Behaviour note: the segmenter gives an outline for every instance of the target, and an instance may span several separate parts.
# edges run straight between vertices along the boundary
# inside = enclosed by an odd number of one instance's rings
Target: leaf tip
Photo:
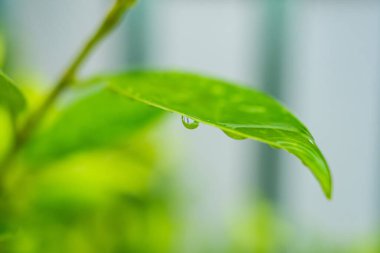
[[[333,197],[333,186],[332,177],[330,171],[329,172],[327,178],[326,183],[325,183],[321,185],[326,198],[331,201]]]

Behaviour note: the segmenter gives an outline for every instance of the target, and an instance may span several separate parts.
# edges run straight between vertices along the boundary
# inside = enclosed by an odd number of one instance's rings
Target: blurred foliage
[[[0,105],[4,108],[8,110],[13,116],[15,116],[25,109],[26,105],[26,103],[25,99],[23,95],[16,86],[13,81],[0,70]]]
[[[294,233],[290,228],[290,227],[276,212],[271,205],[264,200],[259,200],[253,208],[252,206],[252,210],[248,210],[248,214],[244,216],[244,215],[238,220],[233,228],[231,247],[229,252],[246,252],[269,253],[284,252],[287,247],[287,241],[288,243]]]
[[[27,156],[20,160],[6,182],[7,197],[0,203],[0,252],[9,253],[67,253],[125,252],[138,253],[172,253],[181,252],[181,232],[183,232],[185,221],[180,219],[177,212],[178,206],[182,204],[175,192],[184,191],[173,181],[172,170],[161,167],[160,162],[164,150],[160,149],[160,143],[151,138],[154,127],[163,118],[156,115],[140,113],[143,108],[137,108],[141,119],[134,122],[132,128],[124,121],[119,122],[123,131],[117,128],[112,135],[101,133],[111,119],[102,118],[102,113],[97,114],[101,120],[94,120],[94,129],[98,129],[100,140],[108,139],[107,145],[99,145],[94,148],[72,145],[77,152],[69,152],[63,156],[54,156],[53,160],[38,169],[31,167]],[[223,241],[224,249],[216,248],[214,242],[191,242],[202,246],[193,253],[305,253],[377,253],[380,248],[376,239],[365,241],[351,242],[344,245],[338,245],[322,235],[307,233],[308,236],[297,234],[296,229],[269,203],[264,200],[258,200],[242,215],[237,215],[230,227],[227,241]],[[50,136],[57,125],[63,124],[58,128],[65,137],[64,130],[76,137],[71,131],[77,126],[84,131],[89,130],[85,117],[77,117],[74,109],[87,110],[92,107],[97,108],[104,104],[96,102],[113,98],[112,94],[102,94],[95,92],[79,98],[70,99],[63,108],[56,108],[55,112],[64,111],[63,116],[56,115],[49,120],[38,134],[43,140],[48,141],[44,135]],[[2,110],[0,114],[0,137],[4,141],[11,131],[9,114]],[[115,101],[115,103],[126,103],[135,111],[134,103],[127,100]],[[55,153],[40,151],[42,160]],[[65,138],[55,137],[52,142],[56,146],[56,141],[64,143]],[[27,148],[38,150],[40,146],[34,144]],[[86,138],[97,140],[98,136],[87,136]],[[69,138],[68,143],[75,143],[75,138]],[[136,131],[135,125],[140,126],[141,131]],[[201,236],[204,231],[197,231]],[[152,108],[145,107],[148,111]],[[43,145],[54,145],[49,143]]]
[[[279,214],[277,209],[271,204],[264,200],[259,200],[246,215],[241,216],[233,225],[231,245],[226,252],[231,253],[235,252],[244,253],[337,253],[375,253],[380,252],[380,244],[377,236],[360,238],[342,243],[337,242],[332,238],[326,235],[316,233],[313,229],[296,227],[289,222],[283,215]]]
[[[174,224],[171,213],[167,184],[159,184],[160,171],[155,164],[157,159],[155,148],[149,141],[140,137],[138,141],[121,144],[117,146],[73,155],[36,171],[28,169],[22,161],[7,182],[8,201],[7,210],[1,209],[0,244],[0,252],[159,252],[170,252],[173,238]]]
[[[164,170],[160,169],[157,163],[156,147],[149,137],[150,125],[159,119],[162,114],[155,109],[113,95],[109,92],[91,92],[78,98],[70,98],[62,108],[54,108],[52,115],[28,146],[23,155],[6,179],[0,204],[0,252],[167,252],[171,252],[175,223],[171,214],[169,184],[160,184],[160,178],[165,176]],[[10,114],[5,110],[0,110],[0,158],[9,147],[13,129]],[[23,87],[32,105],[40,98],[39,92],[31,87]],[[33,164],[31,157],[39,161]]]
[[[12,141],[12,137],[13,125],[11,119],[10,121],[10,116],[8,111],[1,107],[0,108],[0,155],[0,159],[2,159],[4,155],[9,148],[10,145]]]
[[[5,46],[5,41],[4,37],[0,34],[0,68],[2,68],[4,66],[5,62],[5,53],[6,55]]]
[[[160,160],[168,150],[163,150],[160,142],[151,137],[163,119],[163,114],[153,108],[116,95],[112,92],[99,89],[93,89],[82,93],[70,94],[55,108],[26,148],[5,182],[5,195],[1,196],[0,209],[0,253],[97,253],[172,253],[183,252],[183,234],[187,223],[178,212],[183,206],[183,200],[179,199],[178,192],[184,191],[174,179],[175,170],[162,167]],[[262,199],[253,201],[252,207],[241,215],[236,214],[236,218],[229,226],[228,238],[219,242],[207,241],[204,231],[195,231],[203,241],[190,241],[198,247],[189,251],[196,253],[355,253],[380,253],[380,246],[376,237],[340,244],[333,242],[331,238],[308,231],[305,235],[297,233],[297,229],[283,217],[273,205]],[[0,159],[12,143],[13,122],[10,112],[0,107]],[[35,109],[43,96],[37,89],[33,78],[24,78],[29,86],[22,87],[29,105],[28,111]],[[218,247],[218,243],[224,245],[222,249]]]
[[[146,127],[150,125],[162,115],[161,111],[116,95],[109,91],[100,91],[77,99],[64,108],[56,112],[57,117],[39,134],[29,143],[25,153],[29,163],[41,166],[45,164],[72,154],[104,147],[134,136],[144,131]]]

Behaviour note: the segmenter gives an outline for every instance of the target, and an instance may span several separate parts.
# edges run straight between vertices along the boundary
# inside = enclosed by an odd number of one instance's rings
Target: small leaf
[[[319,182],[326,196],[331,198],[332,182],[328,165],[312,136],[304,125],[284,107],[272,98],[258,91],[234,85],[227,82],[191,74],[171,72],[128,72],[130,73],[100,77],[93,80],[95,82],[103,82],[112,90],[123,95],[144,103],[169,111],[178,113],[192,120],[217,127],[237,139],[248,138],[266,143],[273,147],[286,150],[299,158],[311,171]]]
[[[15,116],[19,113],[26,107],[26,103],[25,99],[23,95],[16,86],[12,80],[3,73],[0,70],[0,106],[4,106],[7,110],[9,110],[12,115]]]
[[[96,93],[81,99],[58,113],[58,117],[47,129],[43,130],[33,138],[26,148],[25,153],[26,159],[33,164],[40,166],[50,162],[64,158],[74,153],[102,148],[113,144],[123,138],[130,137],[146,129],[145,127],[155,121],[162,115],[161,111],[156,109],[117,95],[107,90]]]

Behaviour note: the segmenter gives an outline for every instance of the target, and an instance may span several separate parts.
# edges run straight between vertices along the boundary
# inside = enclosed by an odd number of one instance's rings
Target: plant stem
[[[0,181],[4,176],[9,167],[12,163],[22,147],[26,144],[35,130],[44,118],[51,107],[64,90],[68,88],[75,78],[81,66],[97,46],[120,22],[124,14],[135,4],[136,0],[116,0],[113,6],[103,20],[101,24],[94,34],[90,37],[85,45],[66,70],[56,84],[53,89],[39,108],[27,119],[25,123],[17,133],[14,143],[5,159],[0,165]]]

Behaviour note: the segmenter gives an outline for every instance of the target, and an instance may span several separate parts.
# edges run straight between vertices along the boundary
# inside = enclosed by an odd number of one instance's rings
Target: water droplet
[[[182,117],[182,121],[183,125],[188,129],[192,129],[191,130],[198,128],[199,124],[200,123],[196,121],[187,117],[183,116]]]
[[[247,138],[237,134],[233,133],[229,131],[223,130],[224,133],[229,137],[236,140],[242,140],[247,139]]]

